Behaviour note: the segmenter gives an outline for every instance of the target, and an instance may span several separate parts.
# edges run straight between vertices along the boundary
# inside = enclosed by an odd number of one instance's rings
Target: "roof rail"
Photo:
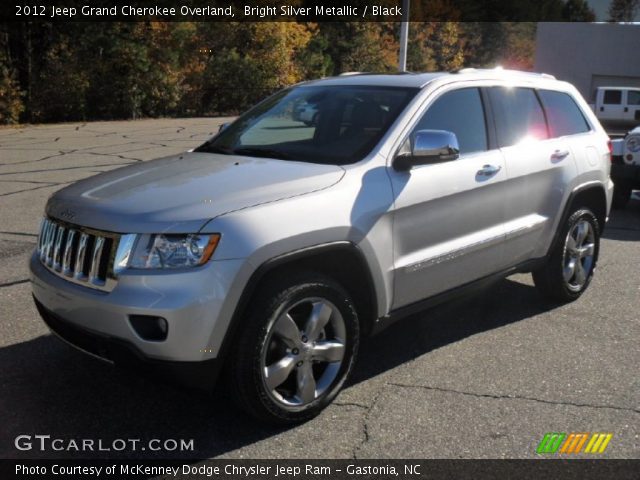
[[[488,68],[479,68],[481,69],[470,67],[451,71],[450,73],[459,74],[471,73],[494,72],[502,72],[506,74],[511,74],[532,75],[539,76],[543,78],[556,79],[556,77],[550,74],[545,73],[531,72],[517,70],[505,69],[501,66],[498,66],[492,69]]]

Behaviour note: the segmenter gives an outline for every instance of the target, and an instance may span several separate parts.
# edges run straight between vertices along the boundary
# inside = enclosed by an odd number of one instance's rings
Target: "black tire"
[[[232,389],[242,408],[253,416],[264,422],[283,425],[306,421],[320,413],[336,396],[351,373],[357,354],[359,343],[359,323],[354,304],[345,290],[331,279],[321,275],[309,273],[278,280],[267,285],[251,302],[251,308],[246,317],[246,322],[236,340],[228,363],[229,369],[228,373]],[[312,359],[314,349],[323,344],[339,344],[338,330],[344,336],[342,362]],[[272,389],[266,385],[269,381],[267,372],[284,361],[288,362],[293,356],[295,363],[283,382]],[[327,316],[314,313],[319,304],[321,309],[328,308],[332,310],[322,330],[306,339],[307,327],[312,319]],[[290,326],[289,319],[299,328],[294,332],[301,335],[299,349],[291,347],[291,336],[281,337],[276,328],[281,320]],[[307,385],[308,371],[314,378],[312,400],[304,400],[305,395],[300,389]]]
[[[567,303],[575,300],[580,297],[588,287],[593,277],[598,259],[600,236],[600,227],[596,217],[589,209],[582,208],[575,211],[570,216],[562,227],[557,240],[544,266],[532,272],[535,285],[544,297],[554,302]],[[592,237],[585,237],[587,242],[579,248],[575,247],[577,237],[586,221],[589,226]],[[592,256],[581,256],[584,252],[588,252],[592,247]],[[572,275],[572,264],[573,266],[573,276],[567,280],[567,276]]]
[[[612,207],[616,209],[624,209],[628,204],[630,200],[632,192],[632,188],[630,186],[623,183],[616,183],[614,187],[613,198],[612,203]]]

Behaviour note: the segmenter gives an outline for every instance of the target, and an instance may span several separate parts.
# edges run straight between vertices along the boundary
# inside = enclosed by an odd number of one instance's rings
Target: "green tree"
[[[399,45],[397,39],[396,26],[380,22],[350,22],[334,23],[320,23],[320,34],[325,37],[327,44],[326,54],[331,60],[333,67],[331,74],[338,74],[351,71],[381,72],[395,71],[397,67]]]
[[[64,36],[55,41],[43,54],[34,70],[34,79],[30,104],[30,122],[71,121],[85,118],[86,108],[86,95],[89,85],[87,70],[80,64],[82,60],[79,56],[78,50],[73,47],[68,37]]]
[[[596,18],[594,11],[585,0],[567,0],[563,8],[562,15],[564,20],[568,21],[587,22],[593,22]]]
[[[0,45],[0,124],[10,124],[17,123],[24,108],[22,100],[22,93],[19,87],[15,71],[11,65],[5,48]]]
[[[442,70],[447,71],[456,70],[464,66],[464,41],[460,34],[459,24],[455,22],[423,22],[419,23],[411,23],[409,31],[410,37],[407,56],[408,69],[414,71],[427,71]]]
[[[609,7],[608,13],[610,22],[631,22],[635,20],[640,6],[640,0],[612,0]]]
[[[202,103],[203,113],[224,113],[241,111],[270,93],[303,79],[304,71],[296,60],[309,43],[311,35],[308,25],[291,22],[257,22],[253,23],[225,23],[205,24],[201,25],[201,36],[207,56],[205,69],[202,74]]]

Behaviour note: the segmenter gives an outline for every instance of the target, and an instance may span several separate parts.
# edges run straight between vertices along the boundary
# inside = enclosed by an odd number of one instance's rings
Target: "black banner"
[[[595,479],[638,480],[640,473],[640,460],[416,460],[166,460],[98,460],[0,460],[0,479],[149,479],[153,478],[166,479],[223,480],[256,479],[307,480],[392,479],[415,479],[444,480],[472,478],[476,480],[489,479]]]
[[[153,2],[138,0],[123,1],[107,0],[40,0],[33,1],[16,0],[0,2],[0,21],[36,22],[119,21],[129,22],[144,21],[188,21],[211,22],[248,21],[347,22],[396,22],[407,20],[414,22],[437,21],[485,22],[504,21],[572,21],[579,20],[565,8],[565,0],[547,0],[543,2],[532,2],[528,0],[483,1],[453,0],[445,2],[437,2],[426,0],[411,0],[408,11],[402,0],[349,0],[342,2],[327,0],[254,0],[157,0]]]

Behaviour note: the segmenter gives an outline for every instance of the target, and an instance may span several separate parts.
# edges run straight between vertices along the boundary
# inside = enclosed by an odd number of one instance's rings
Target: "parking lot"
[[[38,226],[48,195],[71,182],[125,165],[187,150],[212,135],[225,118],[64,124],[0,129],[0,409],[1,415],[0,458],[78,457],[301,458],[531,458],[545,432],[608,432],[614,435],[602,458],[640,458],[640,201],[637,197],[624,212],[614,211],[603,237],[597,274],[588,292],[577,303],[557,308],[543,303],[527,274],[510,277],[480,294],[404,320],[378,336],[364,341],[355,376],[333,404],[314,420],[294,428],[276,429],[260,426],[237,409],[222,387],[211,397],[122,372],[76,351],[51,336],[32,305],[26,262],[35,244]],[[95,452],[16,450],[14,437],[25,434],[67,439],[157,439],[193,439],[194,451],[159,451]]]

